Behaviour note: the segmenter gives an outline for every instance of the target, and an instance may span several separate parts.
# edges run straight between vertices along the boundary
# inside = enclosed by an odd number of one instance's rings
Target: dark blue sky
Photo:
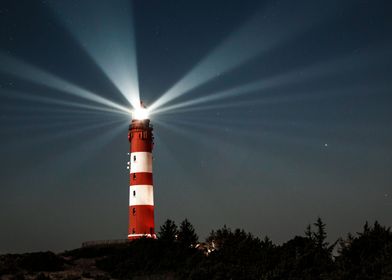
[[[105,106],[92,98],[84,99],[79,96],[82,89],[129,108],[123,89],[139,83],[140,98],[150,105],[163,95],[174,97],[158,109],[168,109],[152,116],[155,134],[154,175],[156,229],[169,217],[177,222],[187,217],[203,239],[210,230],[223,226],[240,227],[262,237],[268,235],[274,242],[283,242],[294,236],[303,234],[305,227],[320,215],[326,222],[330,240],[358,231],[366,220],[392,225],[392,92],[392,26],[390,1],[349,0],[345,1],[134,1],[132,9],[121,9],[125,1],[5,1],[0,3],[0,223],[0,253],[39,250],[62,250],[78,247],[82,241],[125,238],[127,233],[128,179],[126,165],[128,148],[127,131],[129,117],[119,113],[94,110],[93,106]],[[169,110],[170,106],[189,101],[194,103]],[[126,67],[136,65],[137,75]]]

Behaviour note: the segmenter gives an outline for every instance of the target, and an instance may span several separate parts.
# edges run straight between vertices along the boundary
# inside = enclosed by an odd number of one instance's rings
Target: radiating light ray
[[[109,112],[98,111],[92,110],[79,110],[71,108],[57,108],[53,106],[52,107],[44,106],[28,106],[14,105],[10,105],[8,106],[7,107],[7,111],[10,112],[15,113],[22,112],[27,117],[26,113],[35,113],[33,112],[42,113],[53,113],[53,115],[58,114],[62,114],[62,113],[66,114],[85,115],[96,116],[100,115],[113,116],[122,116],[122,114],[116,114]],[[130,115],[128,115],[129,117],[130,119]]]
[[[100,123],[104,123],[113,121],[116,122],[118,121],[126,124],[130,122],[130,117],[119,115],[103,113],[92,113],[87,111],[71,112],[68,110],[64,112],[54,109],[47,110],[51,114],[41,114],[45,113],[45,109],[37,108],[33,108],[33,112],[36,111],[39,115],[28,113],[27,110],[23,110],[23,114],[13,115],[7,115],[0,120],[0,124],[4,121],[12,125],[5,128],[0,132],[6,135],[10,133],[21,132],[28,130],[34,130],[33,135],[40,134],[47,134],[46,131],[51,135],[52,130],[49,129],[54,128],[63,129],[67,131],[72,128],[71,125],[74,127],[85,126]]]
[[[170,166],[176,170],[180,171],[181,174],[187,174],[191,175],[193,174],[189,174],[189,170],[182,164],[181,163],[180,159],[177,155],[175,147],[174,150],[172,144],[171,146],[172,141],[166,141],[161,132],[164,132],[160,129],[171,131],[172,127],[168,128],[165,123],[163,124],[159,121],[155,122],[157,123],[161,123],[162,125],[163,126],[159,126],[160,131],[155,134],[154,135],[156,141],[153,142],[159,143],[159,148],[155,153],[156,158],[157,156],[157,162],[156,162],[159,166],[159,160],[162,159],[166,164],[170,162]],[[157,173],[158,177],[163,174],[161,173],[162,174],[158,174]]]
[[[2,132],[11,133],[17,131],[24,131],[34,130],[35,133],[45,133],[52,134],[50,128],[74,128],[74,127],[91,125],[97,123],[104,123],[112,121],[120,121],[126,123],[130,121],[124,118],[112,117],[108,119],[107,116],[100,116],[98,115],[93,118],[84,116],[64,115],[59,116],[51,116],[48,123],[48,116],[36,116],[28,117],[28,122],[17,122],[12,126],[3,128]],[[26,116],[17,118],[15,117],[8,119],[8,122],[15,121],[26,121]]]
[[[182,114],[187,114],[191,112],[206,111],[221,109],[223,110],[230,109],[235,109],[236,114],[239,118],[241,115],[241,108],[246,109],[246,111],[253,110],[257,110],[256,106],[266,105],[281,104],[289,102],[293,102],[306,99],[306,100],[323,98],[334,95],[340,95],[346,93],[344,90],[337,92],[333,90],[325,91],[318,91],[316,90],[303,93],[297,93],[293,91],[284,91],[277,96],[271,96],[252,99],[248,100],[244,100],[229,102],[211,104],[200,106],[179,107],[176,109],[168,108],[168,111],[165,107],[160,110],[155,111],[154,114],[161,116],[163,115]]]
[[[266,78],[262,80],[243,85],[238,86],[225,90],[168,106],[165,106],[159,109],[155,109],[152,113],[155,114],[159,114],[177,109],[189,107],[204,103],[209,103],[223,99],[237,97],[247,94],[260,94],[263,92],[280,87],[291,85],[299,85],[313,79],[318,79],[327,77],[329,75],[340,75],[349,72],[353,73],[356,72],[367,71],[370,66],[379,65],[380,61],[384,60],[385,55],[390,53],[389,48],[386,47],[375,50],[367,50],[363,53],[355,53],[339,57],[331,61],[322,62],[315,65],[309,65],[302,68],[292,70],[292,71],[275,76]],[[219,108],[220,105],[211,105],[204,108]]]
[[[272,121],[272,123],[266,122],[258,124],[258,128],[256,129],[249,130],[249,128],[245,128],[239,123],[232,125],[230,129],[226,129],[223,124],[212,124],[206,121],[201,122],[185,120],[174,119],[169,122],[159,122],[159,124],[183,136],[206,146],[210,148],[215,149],[223,144],[227,142],[225,137],[230,137],[231,141],[230,142],[245,149],[249,149],[248,142],[243,140],[244,137],[249,140],[255,141],[261,137],[266,141],[292,142],[296,140],[296,145],[300,144],[304,146],[311,146],[320,145],[325,140],[318,136],[306,134],[310,127],[314,126],[318,127],[311,123],[305,124],[297,122],[296,125],[296,129],[291,127],[290,120],[286,122],[282,121],[280,122]],[[304,134],[298,136],[298,129],[302,129]]]
[[[155,123],[160,126],[163,130],[169,131],[172,136],[176,137],[180,136],[182,139],[186,139],[197,147],[203,146],[207,150],[215,150],[218,145],[214,136],[210,137],[206,135],[206,134],[196,130],[191,130],[178,125],[174,125],[170,122],[165,122],[160,120],[156,120]],[[190,169],[185,167],[180,156],[177,154],[174,158],[179,167],[182,172],[182,174],[186,174],[186,176],[191,177],[195,176],[194,172],[191,172]],[[193,164],[192,169],[197,168]],[[189,146],[189,144],[186,145]],[[176,151],[177,153],[177,148]]]
[[[181,134],[179,135],[184,136],[189,139],[190,139],[194,142],[198,142],[198,139],[204,138],[208,136],[200,132],[194,130],[192,131],[188,129],[184,129],[183,127],[177,125],[175,126],[171,124],[175,122],[165,122],[160,120],[156,120],[155,123],[156,123],[162,127],[176,133],[177,134]]]
[[[116,114],[121,114],[129,116],[129,113],[105,107],[98,106],[85,104],[69,101],[52,98],[41,96],[29,94],[13,90],[0,89],[0,95],[5,96],[8,98],[26,100],[33,102],[48,104],[53,104],[63,106],[82,108],[92,110],[99,111],[108,112]]]
[[[78,124],[66,129],[60,127],[57,131],[49,130],[51,131],[46,130],[39,133],[29,134],[28,137],[23,137],[18,141],[14,141],[7,143],[5,140],[6,151],[12,153],[16,148],[19,152],[22,150],[26,150],[33,149],[35,146],[49,144],[55,141],[66,141],[67,138],[74,138],[79,135],[90,132],[88,131],[101,130],[105,127],[109,127],[108,130],[110,130],[110,127],[117,123],[121,123],[121,127],[125,125],[124,121],[120,119],[116,120],[112,120],[100,121],[99,123],[93,122],[78,123]]]
[[[52,132],[48,137],[47,135],[43,141],[44,142],[52,142],[58,139],[74,138],[77,134],[78,135],[106,127],[110,127],[115,124],[120,123],[121,123],[121,126],[124,126],[124,121],[120,119],[116,119],[118,120],[113,120],[101,121],[97,123],[94,122],[93,124],[89,123],[80,124],[78,125],[82,127],[77,127],[72,129],[62,130],[58,132],[52,134]]]
[[[167,110],[155,112],[161,118],[166,115],[187,114],[194,112],[208,111],[220,109],[225,110],[234,109],[237,117],[241,117],[242,108],[248,112],[263,108],[259,106],[276,105],[304,100],[318,100],[328,98],[333,98],[354,95],[361,95],[369,93],[388,93],[390,90],[390,84],[378,82],[376,83],[365,83],[363,84],[359,83],[355,85],[350,85],[343,87],[333,87],[329,89],[318,90],[317,89],[304,92],[296,90],[295,91],[287,90],[282,91],[278,96],[271,96],[255,99],[233,102],[227,103],[229,102],[200,106],[189,107],[165,111]]]
[[[91,92],[87,90],[77,86],[63,79],[45,71],[15,58],[6,55],[0,52],[0,71],[5,73],[10,74],[28,81],[54,89],[58,91],[76,96],[80,98],[88,100],[107,106],[111,108],[115,108],[124,112],[130,113],[129,109],[114,102]]]
[[[256,15],[217,47],[200,62],[189,72],[167,91],[153,103],[150,107],[152,111],[190,91],[229,71],[242,65],[251,59],[269,50],[310,29],[315,24],[323,20],[325,15],[315,14],[311,11],[318,6],[316,10],[320,10],[320,2],[308,0],[301,3],[290,1],[286,1],[284,5],[276,5],[275,2],[264,11]],[[331,6],[324,3],[323,12],[329,13]]]
[[[160,109],[153,110],[152,113],[156,114],[175,109],[182,108],[212,101],[243,94],[251,92],[260,91],[268,85],[263,81],[258,82],[252,83],[247,85],[239,86],[223,91],[218,92],[213,94],[201,97],[191,100],[183,102],[173,105],[164,107]]]
[[[164,122],[163,126],[165,130],[169,130],[171,135],[179,134],[183,138],[189,141],[198,151],[192,158],[192,162],[189,167],[184,165],[188,163],[186,161],[182,163],[182,167],[184,167],[183,173],[191,172],[188,176],[193,176],[194,173],[198,174],[197,179],[206,175],[210,178],[212,183],[216,181],[219,182],[223,176],[242,176],[246,170],[242,171],[243,163],[249,162],[249,157],[254,156],[254,147],[249,144],[247,134],[239,133],[225,137],[220,134],[210,133],[203,128],[201,129],[190,126],[186,126],[177,124],[173,124],[169,122]],[[211,186],[199,188],[197,194],[204,195],[211,192],[211,188],[214,184]],[[214,170],[210,170],[211,164],[217,164]],[[227,167],[232,165],[231,172],[227,173]],[[193,150],[189,143],[186,143],[186,146]],[[177,158],[181,158],[181,154],[177,154]],[[257,139],[254,134],[252,139]],[[210,157],[212,151],[214,157]],[[230,141],[226,138],[230,136]],[[218,130],[212,129],[216,132]],[[243,140],[245,136],[246,141]],[[160,127],[162,125],[158,123]],[[256,140],[250,140],[254,142]]]
[[[165,123],[169,123],[184,126],[191,127],[193,131],[194,129],[206,131],[218,131],[227,133],[228,132],[232,133],[236,131],[238,132],[245,133],[256,136],[260,135],[261,130],[264,134],[267,130],[269,132],[286,131],[293,131],[291,130],[300,131],[323,131],[326,129],[315,121],[309,120],[293,120],[292,118],[284,117],[277,119],[275,115],[273,118],[253,119],[248,119],[245,123],[243,120],[236,118],[227,118],[217,119],[205,117],[195,117],[191,118],[173,118],[165,119]]]
[[[133,107],[136,108],[140,103],[137,65],[136,48],[134,31],[134,27],[131,2],[126,0],[104,1],[84,0],[86,1],[78,1],[77,4],[67,1],[55,1],[51,2],[53,8],[63,21],[64,24],[80,43],[80,44]]]
[[[212,124],[207,121],[188,120],[180,119],[171,119],[164,121],[156,121],[157,124],[161,126],[169,129],[190,139],[194,142],[199,143],[201,139],[209,141],[212,140],[215,142],[225,142],[225,139],[220,136],[219,133],[227,133],[228,131],[224,125],[216,123],[217,124]],[[209,144],[210,148],[215,149],[217,146]],[[233,132],[234,130],[230,128],[230,132]],[[242,131],[240,128],[238,131]],[[248,131],[247,129],[243,131]]]
[[[294,102],[299,100],[308,99],[316,99],[325,97],[321,95],[328,93],[333,96],[334,92],[325,92],[311,91],[303,93],[302,92],[298,93],[294,91],[289,91],[285,90],[276,96],[269,96],[249,99],[247,100],[240,100],[228,101],[216,103],[210,103],[206,105],[198,106],[191,105],[187,106],[180,106],[176,109],[168,108],[164,107],[154,112],[154,115],[158,115],[160,118],[164,115],[183,114],[187,114],[191,112],[205,111],[216,110],[220,109],[224,111],[227,109],[231,109],[235,110],[237,116],[241,116],[241,109],[245,109],[247,111],[251,111],[259,109],[255,106],[265,105],[282,104],[280,103]]]
[[[206,149],[213,150],[215,153],[217,148],[227,144],[231,145],[227,140],[227,139],[218,133],[223,133],[226,135],[231,135],[234,130],[229,131],[229,133],[221,126],[215,126],[205,125],[195,122],[193,123],[181,120],[165,121],[158,120],[155,121],[158,125],[175,133],[189,140],[194,143],[198,146],[203,145]],[[252,131],[239,129],[241,136],[237,140],[235,145],[240,146],[243,148],[248,149],[247,143],[245,141],[241,141],[242,136],[253,136],[256,140],[259,135],[258,131]],[[230,136],[231,140],[234,137]]]
[[[194,120],[176,119],[172,119],[163,123],[167,124],[171,124],[174,128],[173,124],[177,125],[174,127],[190,127],[193,129],[197,128],[197,130],[194,130],[200,132],[199,137],[210,137],[210,135],[204,134],[201,132],[203,131],[212,129],[212,131],[216,132],[224,130],[224,128],[222,124],[212,124],[212,123],[205,120]],[[159,122],[161,126],[163,122]]]
[[[155,122],[156,124],[162,126],[160,127],[166,128],[172,131],[174,131],[178,133],[180,133],[180,129],[179,129],[175,126],[171,125],[170,122],[165,122],[161,120],[156,120]]]
[[[38,124],[35,127],[36,131],[40,126],[44,129],[41,131],[39,131],[39,134],[35,136],[39,137],[43,135],[56,135],[59,131],[55,131],[46,129],[48,125],[59,128],[59,130],[63,131],[64,135],[68,135],[73,133],[75,131],[80,131],[94,129],[94,127],[98,127],[107,125],[118,122],[127,123],[123,118],[109,119],[102,118],[100,119],[95,118],[93,119],[89,119],[65,120],[53,122],[46,124]]]
[[[86,112],[82,111],[74,112],[67,111],[57,112],[56,114],[46,115],[48,114],[26,115],[24,110],[21,114],[13,115],[9,115],[3,116],[3,119],[10,121],[28,120],[31,122],[48,121],[52,121],[59,120],[57,121],[77,120],[81,121],[85,120],[87,121],[91,120],[95,121],[104,120],[120,119],[124,119],[124,121],[129,122],[131,118],[127,117],[124,117],[120,115],[108,115],[100,113],[92,113],[88,111]],[[56,110],[50,110],[49,112],[54,112],[55,114]],[[37,112],[42,112],[42,110],[38,109]]]
[[[204,96],[187,101],[168,106],[162,107],[164,108],[154,110],[152,114],[157,114],[165,112],[176,109],[183,108],[200,104],[205,103],[216,101],[222,99],[235,97],[239,96],[243,96],[245,94],[259,94],[263,91],[292,82],[297,82],[295,73],[289,73],[263,80],[254,82],[244,85],[237,86],[232,88]]]
[[[182,127],[192,128],[192,131],[196,131],[200,132],[199,136],[207,137],[207,138],[211,136],[211,131],[213,134],[220,133],[232,133],[234,130],[239,131],[248,131],[250,126],[244,127],[244,122],[237,121],[237,122],[231,119],[226,121],[226,123],[218,121],[212,122],[211,119],[206,118],[202,119],[173,119],[168,120],[164,123],[176,124],[174,125]],[[251,125],[258,125],[262,124],[262,122],[256,122]],[[203,133],[202,131],[207,132],[209,133]],[[250,131],[254,133],[254,130]],[[264,122],[267,123],[267,121]],[[223,141],[225,140],[221,139]]]
[[[193,112],[208,111],[221,109],[222,110],[231,109],[235,110],[237,116],[241,116],[241,111],[237,111],[243,109],[248,110],[256,110],[255,106],[263,105],[267,105],[278,104],[288,102],[295,101],[299,99],[314,97],[312,94],[302,94],[301,96],[297,95],[292,97],[290,96],[284,97],[280,96],[276,97],[269,97],[249,100],[245,100],[234,102],[229,102],[210,104],[201,106],[183,107],[178,109],[168,110],[161,111],[154,113],[160,117],[164,115],[183,114],[187,114]]]
[[[354,125],[349,121],[346,124],[338,123],[332,125],[320,125],[319,121],[305,120],[296,121],[292,119],[283,120],[277,120],[275,116],[273,119],[255,119],[244,122],[237,118],[233,119],[217,119],[198,116],[183,118],[161,118],[160,124],[170,124],[174,128],[186,127],[185,131],[189,133],[200,132],[200,135],[213,136],[213,132],[218,132],[222,133],[226,132],[230,133],[231,142],[234,141],[232,136],[237,136],[240,131],[241,139],[251,137],[255,139],[262,139],[269,141],[286,143],[318,149],[325,149],[324,144],[326,140],[329,144],[330,135],[336,135],[346,136],[340,139],[340,144],[344,143],[351,147],[354,142],[357,148],[362,148],[384,151],[386,146],[382,143],[368,147],[357,140],[360,135],[371,135],[375,131],[383,130],[385,124],[380,124],[380,128],[374,129],[374,123],[365,123]],[[378,91],[370,91],[374,87],[370,85],[364,89],[368,94],[372,94]],[[390,90],[387,86],[383,86],[384,93],[388,93]],[[220,134],[220,137],[224,143],[225,135]],[[344,139],[350,135],[355,138]],[[347,127],[351,127],[350,132],[347,131]],[[228,124],[229,130],[225,131]],[[248,126],[244,128],[244,123]],[[356,94],[355,90],[352,94]],[[249,129],[249,125],[253,128]],[[243,144],[240,140],[239,144]],[[336,146],[332,149],[336,150]],[[206,132],[203,135],[202,131]]]
[[[103,133],[99,133],[87,141],[84,142],[77,146],[77,147],[66,150],[61,154],[60,153],[58,158],[64,166],[69,166],[70,163],[74,167],[79,166],[83,164],[92,157],[97,155],[97,151],[99,151],[104,147],[109,144],[112,140],[117,138],[119,134],[123,133],[127,128],[127,124],[122,123],[115,126],[111,126]],[[66,171],[71,171],[70,169]],[[52,159],[56,160],[56,158]],[[125,172],[125,165],[124,170]]]
[[[262,119],[247,120],[246,126],[244,126],[244,122],[236,118],[226,119],[228,118],[216,120],[214,118],[202,117],[195,117],[193,118],[186,118],[176,119],[172,118],[167,122],[183,125],[201,128],[202,129],[211,129],[215,131],[220,130],[226,131],[227,125],[237,130],[249,130],[249,126],[262,125],[266,125],[270,126],[286,124],[290,122],[290,120],[281,121],[274,119],[266,119],[260,120]]]
[[[56,176],[65,176],[71,172],[73,172],[88,161],[91,157],[96,156],[97,152],[108,144],[127,128],[123,123],[115,126],[110,125],[104,133],[99,133],[90,138],[86,141],[81,143],[77,146],[62,150],[55,154],[51,154],[43,157],[41,161],[34,165],[29,167],[29,172],[36,172],[36,170],[44,170],[47,172],[52,172],[56,173]],[[90,132],[96,130],[101,131],[102,127],[97,126],[90,129]],[[68,167],[72,165],[72,169]]]
[[[227,98],[231,98],[245,95],[246,94],[260,94],[264,91],[270,89],[288,82],[285,78],[289,78],[291,82],[293,80],[292,73],[285,75],[274,77],[268,80],[257,81],[252,83],[235,87],[208,95],[197,98],[187,101],[175,104],[170,106],[166,106],[160,109],[153,111],[153,114],[160,114],[169,111],[182,108],[193,106],[204,103],[208,103],[219,100]],[[213,105],[204,107],[207,108],[217,108]],[[243,104],[243,102],[238,102],[240,103],[232,104],[234,106]],[[224,107],[224,105],[215,105],[219,107]],[[244,103],[248,103],[247,101]]]

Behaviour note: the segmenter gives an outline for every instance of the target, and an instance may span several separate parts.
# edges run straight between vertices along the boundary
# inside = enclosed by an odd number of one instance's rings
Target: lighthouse
[[[129,164],[130,168],[129,199],[129,216],[128,239],[135,239],[145,237],[156,238],[154,227],[154,208],[153,185],[152,162],[153,138],[153,131],[148,114],[148,111],[141,102],[141,107],[132,114],[132,121],[129,127],[128,138],[130,143]]]

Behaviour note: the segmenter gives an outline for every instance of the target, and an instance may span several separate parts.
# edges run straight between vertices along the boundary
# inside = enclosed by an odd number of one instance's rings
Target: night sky
[[[327,226],[330,242],[360,230],[366,220],[392,226],[392,1],[358,0],[198,1],[31,1],[1,0],[0,9],[0,253],[45,250],[59,251],[79,247],[83,241],[126,238],[128,222],[128,173],[126,166],[129,143],[127,137],[130,114],[125,112],[139,93],[143,101],[154,108],[151,118],[154,128],[154,190],[156,231],[167,217],[179,222],[188,217],[203,240],[211,230],[224,226],[243,228],[260,237],[268,236],[275,242],[280,243],[303,233],[307,225],[322,217]]]

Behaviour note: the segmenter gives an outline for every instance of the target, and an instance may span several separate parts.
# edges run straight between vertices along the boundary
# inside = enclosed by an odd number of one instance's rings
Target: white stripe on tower
[[[130,206],[141,205],[154,205],[153,196],[153,186],[151,185],[134,185],[130,186],[130,193],[129,204]]]
[[[152,153],[148,152],[132,152],[130,158],[130,163],[131,167],[130,169],[130,173],[134,173],[145,172],[152,173]]]

